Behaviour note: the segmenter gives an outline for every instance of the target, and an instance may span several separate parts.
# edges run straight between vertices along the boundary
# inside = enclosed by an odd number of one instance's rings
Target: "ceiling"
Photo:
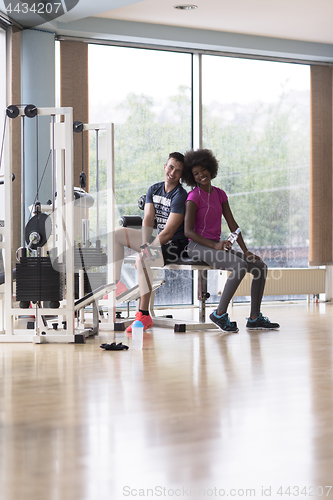
[[[89,21],[92,17],[112,20],[145,23],[137,26],[158,25],[192,28],[203,30],[210,30],[214,32],[235,33],[243,35],[253,35],[281,39],[296,40],[304,42],[318,42],[324,44],[333,44],[333,0],[192,0],[198,8],[194,10],[178,10],[173,8],[178,0],[61,0],[62,5],[67,12],[63,15],[53,17],[53,25],[55,32],[58,21],[63,27],[68,23],[69,29],[71,21]],[[10,0],[0,0],[0,11],[6,13],[6,6]],[[42,19],[34,23],[35,27],[42,24]],[[24,18],[18,20],[24,27]]]
[[[272,37],[287,39],[333,44],[333,0],[194,0],[194,4],[199,7],[195,10],[178,10],[173,8],[178,0],[113,0],[117,5],[111,10],[99,11],[99,4],[105,0],[95,0],[92,4],[96,10],[95,16],[104,18],[194,28]],[[80,9],[81,1],[73,11]],[[113,2],[109,0],[108,5]],[[186,0],[184,3],[191,3]]]

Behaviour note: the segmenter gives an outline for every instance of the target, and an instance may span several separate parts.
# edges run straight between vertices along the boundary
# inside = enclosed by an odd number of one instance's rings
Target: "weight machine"
[[[35,343],[70,342],[83,343],[87,336],[99,333],[98,300],[108,293],[108,320],[104,326],[113,330],[115,307],[114,285],[113,245],[114,229],[113,217],[107,217],[106,254],[101,247],[99,235],[99,163],[102,158],[106,160],[107,178],[107,214],[114,214],[114,179],[113,124],[91,124],[73,123],[73,108],[38,108],[34,105],[22,106],[11,105],[6,110],[5,127],[0,162],[4,151],[4,190],[5,200],[4,227],[0,227],[0,248],[4,254],[4,283],[0,285],[0,342],[31,342]],[[25,119],[35,119],[37,126],[37,157],[38,153],[38,116],[50,116],[50,159],[52,174],[52,199],[45,205],[40,204],[38,187],[33,205],[29,207],[29,219],[26,224],[25,180],[27,175],[25,162]],[[96,138],[96,200],[97,226],[96,247],[90,244],[88,211],[94,202],[93,197],[84,190],[86,179],[83,170],[80,176],[80,188],[74,188],[73,159],[73,133],[88,133],[95,130]],[[16,252],[17,264],[13,270],[13,208],[12,175],[9,134],[10,122],[19,117],[21,121],[21,246]],[[100,266],[106,269],[105,278],[98,287],[89,282],[89,277],[99,277],[104,273],[89,274],[89,270]],[[81,234],[77,231],[77,211],[84,209]],[[85,309],[89,304],[93,310],[93,322],[92,327],[87,321]],[[104,130],[104,136],[100,139],[99,132]],[[39,182],[37,169],[37,187]]]

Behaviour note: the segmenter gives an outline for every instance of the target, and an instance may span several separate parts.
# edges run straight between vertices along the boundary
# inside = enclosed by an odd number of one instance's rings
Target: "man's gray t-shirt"
[[[146,197],[146,203],[154,203],[157,225],[158,234],[164,229],[170,213],[174,213],[185,214],[185,204],[187,197],[187,193],[180,183],[171,191],[166,194],[164,188],[165,182],[159,182],[149,187]],[[184,222],[182,222],[173,235],[172,240],[181,240],[185,239],[184,230]]]

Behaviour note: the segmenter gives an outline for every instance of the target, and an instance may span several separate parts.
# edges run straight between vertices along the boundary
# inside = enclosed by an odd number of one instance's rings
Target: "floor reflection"
[[[246,332],[244,325],[244,308],[234,306],[233,317],[241,326],[239,334],[224,335],[217,331],[195,332],[179,335],[170,330],[155,328],[145,335],[143,351],[134,351],[125,332],[116,339],[131,346],[128,351],[105,351],[98,346],[113,339],[112,334],[104,333],[82,345],[24,345],[2,344],[0,351],[1,380],[0,385],[0,473],[1,497],[5,500],[29,499],[40,500],[100,500],[121,499],[130,489],[163,487],[168,488],[225,488],[230,493],[231,488],[241,489],[254,488],[257,498],[264,497],[262,488],[274,498],[281,498],[276,492],[280,486],[305,486],[329,484],[333,467],[333,434],[331,421],[333,410],[332,323],[333,307],[317,308],[304,305],[282,305],[266,313],[279,319],[282,328],[277,332]]]

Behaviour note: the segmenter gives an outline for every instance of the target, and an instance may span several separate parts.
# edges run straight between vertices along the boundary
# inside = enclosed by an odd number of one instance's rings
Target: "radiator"
[[[325,293],[325,284],[326,268],[271,268],[268,272],[264,294],[269,296],[278,295],[313,295]],[[236,291],[235,296],[249,296],[252,279],[252,275],[248,272]],[[220,295],[228,275],[227,271],[220,271],[219,278],[219,293]]]

